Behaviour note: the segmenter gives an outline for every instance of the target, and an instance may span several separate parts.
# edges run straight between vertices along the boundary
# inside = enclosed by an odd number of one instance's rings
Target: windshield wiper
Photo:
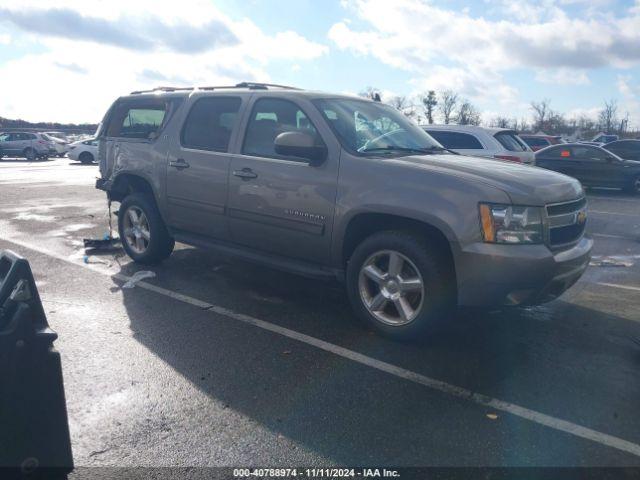
[[[437,152],[446,151],[458,155],[458,153],[443,147],[436,146],[428,147],[404,147],[392,145],[388,145],[384,147],[369,148],[360,151],[360,153],[373,152],[406,152],[424,154],[436,154]]]
[[[459,155],[461,154],[455,151],[444,147],[438,146],[433,146],[428,148],[428,150],[435,152],[438,152],[445,151],[455,155]]]

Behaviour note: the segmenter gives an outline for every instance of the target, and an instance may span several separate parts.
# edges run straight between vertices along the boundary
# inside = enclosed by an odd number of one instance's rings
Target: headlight
[[[534,244],[543,242],[543,234],[542,213],[540,207],[486,204],[480,204],[480,217],[484,241],[489,243],[512,244]]]

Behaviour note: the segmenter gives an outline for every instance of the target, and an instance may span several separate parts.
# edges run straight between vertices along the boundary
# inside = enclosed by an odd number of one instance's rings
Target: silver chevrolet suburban
[[[161,261],[172,253],[175,240],[308,276],[337,278],[345,283],[355,313],[381,332],[399,338],[412,338],[445,318],[453,306],[535,305],[556,298],[577,281],[588,265],[593,241],[585,237],[586,198],[578,180],[535,167],[456,154],[445,149],[417,125],[389,105],[354,97],[314,92],[267,84],[244,83],[231,87],[165,88],[138,92],[117,99],[104,118],[99,134],[100,177],[95,186],[107,192],[109,200],[119,202],[118,225],[124,249],[134,261],[146,264]]]

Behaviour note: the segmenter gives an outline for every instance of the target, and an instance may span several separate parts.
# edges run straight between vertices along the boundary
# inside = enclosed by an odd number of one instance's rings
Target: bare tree
[[[609,101],[605,101],[604,108],[600,111],[599,115],[599,119],[600,127],[607,133],[611,133],[618,123],[617,114],[617,101],[613,99]]]
[[[371,86],[367,86],[363,91],[359,92],[359,96],[367,98],[372,100],[381,101],[381,95],[379,89],[376,88]]]
[[[405,96],[394,96],[389,99],[387,103],[400,111],[408,117],[413,118],[416,116],[416,112],[415,105]]]
[[[500,128],[510,128],[513,122],[509,118],[500,116],[496,117],[492,120],[490,125],[493,127]]]
[[[445,124],[449,124],[452,118],[454,112],[458,103],[459,98],[457,94],[450,90],[447,90],[441,93],[441,100],[439,103],[439,111],[441,112]]]
[[[435,109],[438,104],[438,102],[435,91],[430,90],[426,96],[424,94],[420,99],[425,111],[427,120],[429,124],[433,124],[434,120],[433,116]]]
[[[480,113],[476,108],[469,100],[463,99],[459,107],[455,118],[457,123],[461,125],[480,125],[481,121],[481,117]]]
[[[550,117],[554,114],[553,113],[550,107],[550,99],[545,99],[539,102],[531,102],[530,107],[533,112],[534,122],[534,128],[540,130],[544,130]]]

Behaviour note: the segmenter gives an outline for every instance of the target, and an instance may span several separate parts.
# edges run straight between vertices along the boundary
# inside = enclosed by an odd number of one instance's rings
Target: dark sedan
[[[605,149],[613,153],[619,157],[626,160],[631,160],[640,161],[640,140],[618,140],[605,145],[604,146]]]
[[[602,147],[575,143],[548,147],[536,152],[536,166],[556,171],[577,178],[584,186],[621,188],[640,195],[640,161],[628,160],[622,158]]]

